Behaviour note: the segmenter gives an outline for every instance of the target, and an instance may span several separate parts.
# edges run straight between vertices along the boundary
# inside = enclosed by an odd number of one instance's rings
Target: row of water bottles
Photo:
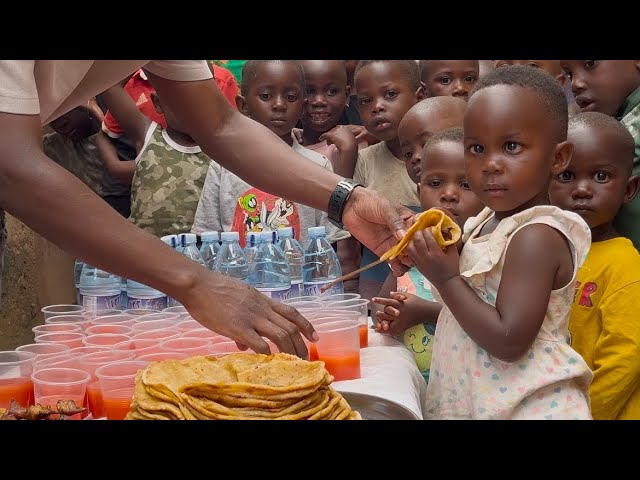
[[[238,232],[221,232],[219,245],[218,232],[206,232],[201,235],[202,245],[198,248],[196,234],[186,233],[162,237],[163,242],[209,269],[234,278],[254,287],[264,294],[278,301],[288,298],[306,295],[321,295],[320,288],[342,275],[338,258],[326,237],[325,227],[309,227],[309,242],[304,250],[295,239],[292,227],[282,228],[277,231],[249,232],[244,251],[240,245]],[[161,292],[132,280],[127,280],[76,259],[75,274],[78,303],[92,310],[123,308],[147,308],[159,310],[179,304]],[[337,283],[327,294],[343,292],[342,283]]]

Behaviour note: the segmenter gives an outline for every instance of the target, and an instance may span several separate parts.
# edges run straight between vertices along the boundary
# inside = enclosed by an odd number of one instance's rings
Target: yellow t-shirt
[[[594,419],[640,419],[640,255],[627,238],[619,237],[612,239],[593,243],[584,264],[578,273],[575,298],[572,308],[569,326],[572,337],[572,346],[584,359],[595,374],[590,389],[592,415]]]

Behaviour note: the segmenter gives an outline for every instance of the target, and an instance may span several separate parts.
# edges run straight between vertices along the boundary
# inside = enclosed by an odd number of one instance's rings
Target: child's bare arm
[[[142,149],[147,131],[152,121],[144,115],[138,108],[133,100],[125,90],[121,84],[117,84],[102,93],[102,97],[108,107],[110,112],[123,130],[126,136],[130,138],[138,154]]]
[[[508,248],[495,307],[481,299],[459,274],[459,256],[456,248],[448,247],[444,253],[429,230],[418,231],[406,250],[418,268],[438,290],[444,301],[460,325],[471,338],[491,355],[508,362],[516,361],[529,349],[539,331],[547,310],[551,291],[565,285],[553,285],[558,282],[559,272],[571,271],[571,253],[564,237],[554,229],[545,225],[538,224],[525,227],[514,235]]]
[[[631,396],[640,385],[640,317],[638,313],[640,305],[640,283],[636,282],[621,289],[602,302],[601,307],[602,332],[596,343],[593,354],[594,370],[594,377],[590,387],[591,409],[594,419],[603,420],[616,419]]]
[[[390,272],[386,279],[376,297],[373,298],[371,304],[370,302],[371,316],[375,325],[376,321],[376,312],[382,311],[384,307],[383,305],[380,305],[374,302],[374,298],[391,298],[391,292],[397,291],[397,278]]]
[[[439,303],[425,300],[415,295],[407,293],[400,293],[395,291],[390,293],[389,298],[375,297],[371,301],[380,307],[373,318],[374,323],[377,331],[390,334],[395,336],[399,335],[407,329],[421,323],[435,323],[438,317],[442,307]]]
[[[337,174],[347,178],[352,178],[354,174],[358,153],[358,146],[357,141],[353,133],[349,129],[342,126],[337,126],[321,135],[318,140],[324,140],[329,144],[334,144],[338,151],[338,158],[336,162],[333,166],[333,170]]]
[[[109,173],[112,177],[125,185],[131,185],[135,170],[135,161],[122,161],[119,157],[115,146],[104,132],[100,131],[97,136],[97,147],[100,159]]]

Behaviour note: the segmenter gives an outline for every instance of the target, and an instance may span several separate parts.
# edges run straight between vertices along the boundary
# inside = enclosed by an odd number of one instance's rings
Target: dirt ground
[[[20,345],[33,342],[32,327],[44,323],[41,308],[48,305],[62,303],[75,303],[75,289],[73,279],[73,271],[74,259],[58,248],[41,237],[19,221],[7,214],[8,239],[5,254],[5,267],[2,279],[2,292],[0,308],[0,350],[10,350]]]

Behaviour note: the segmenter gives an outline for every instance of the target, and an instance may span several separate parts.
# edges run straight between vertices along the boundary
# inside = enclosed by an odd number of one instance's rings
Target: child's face
[[[452,213],[456,222],[461,228],[468,218],[477,215],[484,207],[481,201],[471,190],[466,178],[464,160],[464,145],[460,142],[446,141],[432,146],[426,151],[419,185],[419,192],[421,205],[424,210],[435,207],[444,207]]]
[[[458,97],[468,100],[468,96],[470,91],[479,78],[479,65],[477,60],[429,60],[423,70],[421,79],[425,86],[427,97],[444,96],[451,96]]]
[[[249,88],[247,96],[239,98],[238,107],[244,114],[262,124],[289,143],[292,130],[300,118],[304,107],[305,99],[302,85],[297,67],[290,62],[266,62],[258,68]]]
[[[307,101],[301,120],[304,128],[320,133],[327,132],[337,125],[347,103],[349,87],[347,85],[347,78],[346,69],[343,61],[335,60],[306,60],[301,62],[304,70],[306,87]]]
[[[465,167],[471,188],[483,203],[497,213],[497,218],[503,218],[536,205],[544,203],[548,194],[548,183],[552,173],[559,173],[564,166],[571,147],[564,142],[559,144],[553,140],[557,137],[557,127],[550,118],[543,104],[535,92],[520,86],[495,85],[478,91],[470,100],[465,112],[464,123]],[[562,150],[561,159],[555,150]]]
[[[398,128],[398,136],[404,159],[407,172],[410,177],[416,184],[420,184],[421,161],[421,157],[424,144],[435,134],[443,130],[454,127],[461,127],[463,122],[463,112],[443,111],[435,108],[430,110],[418,112],[408,112],[402,119]]]
[[[562,60],[561,65],[571,82],[572,90],[577,103],[583,111],[594,111],[613,116],[622,106],[626,99],[640,84],[640,68],[636,60]]]
[[[629,178],[629,166],[631,162],[628,152],[623,151],[612,134],[608,131],[586,126],[579,126],[569,130],[568,140],[575,146],[568,168],[553,178],[549,190],[551,203],[561,208],[577,213],[593,228],[611,223],[623,203],[629,202],[635,192],[635,182]]]
[[[366,130],[381,141],[392,141],[397,139],[397,128],[402,118],[411,107],[423,97],[422,86],[414,91],[403,74],[401,67],[393,62],[376,62],[363,67],[358,71],[355,79],[360,116]]]

